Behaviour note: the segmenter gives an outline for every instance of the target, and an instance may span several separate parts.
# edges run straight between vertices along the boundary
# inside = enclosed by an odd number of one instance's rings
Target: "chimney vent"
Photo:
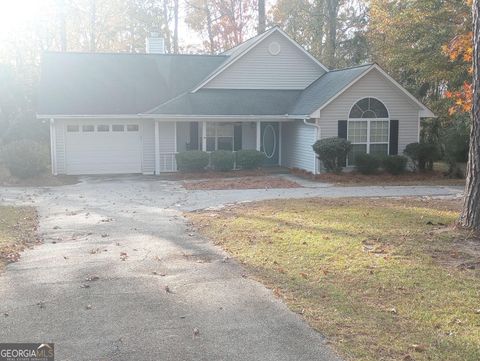
[[[158,33],[157,33],[152,32],[150,36],[146,38],[146,53],[155,54],[164,54],[165,52],[165,46],[164,39],[160,37]]]

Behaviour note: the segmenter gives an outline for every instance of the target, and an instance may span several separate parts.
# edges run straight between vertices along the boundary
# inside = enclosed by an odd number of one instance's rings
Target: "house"
[[[337,136],[349,139],[354,145],[353,153],[401,154],[407,144],[418,141],[420,118],[434,116],[431,111],[374,63],[345,69],[329,70],[279,28],[275,27],[219,55],[193,55],[163,54],[161,39],[149,38],[146,54],[74,53],[48,53],[44,55],[37,117],[50,121],[52,170],[54,174],[98,174],[131,173],[155,174],[176,171],[175,153],[195,149],[207,151],[221,150],[258,149],[266,154],[266,165],[279,165],[319,174],[321,167],[311,147],[317,139]]]

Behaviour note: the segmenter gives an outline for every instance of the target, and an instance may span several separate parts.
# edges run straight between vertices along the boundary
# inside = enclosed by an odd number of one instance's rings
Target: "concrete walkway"
[[[264,360],[268,361],[337,360],[320,335],[309,328],[297,315],[292,313],[263,286],[247,277],[244,270],[219,249],[190,231],[180,211],[220,206],[229,203],[274,198],[298,197],[391,196],[415,195],[450,196],[459,194],[462,189],[454,187],[338,187],[328,186],[282,190],[216,191],[185,191],[178,182],[159,181],[150,177],[117,177],[110,178],[88,178],[78,185],[40,189],[0,188],[0,204],[24,204],[36,206],[40,216],[40,231],[46,243],[23,253],[21,260],[7,267],[7,272],[0,276],[0,339],[4,342],[55,342],[57,360]]]

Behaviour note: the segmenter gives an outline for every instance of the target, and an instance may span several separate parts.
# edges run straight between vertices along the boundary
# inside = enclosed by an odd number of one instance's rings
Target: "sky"
[[[54,18],[55,14],[48,13],[53,7],[55,0],[0,0],[0,49],[6,41],[13,40],[26,30],[36,30],[39,21],[43,21]],[[202,43],[200,35],[190,30],[183,20],[184,16],[184,11],[181,6],[180,12],[181,18],[179,29],[180,44],[184,46],[192,45],[197,46]],[[266,0],[267,11],[272,6],[275,0]],[[181,5],[185,2],[181,1]]]

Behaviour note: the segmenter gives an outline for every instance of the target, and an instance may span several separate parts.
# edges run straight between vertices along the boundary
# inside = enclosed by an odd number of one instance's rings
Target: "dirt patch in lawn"
[[[220,211],[195,212],[187,214],[192,223],[192,227],[221,246],[246,267],[250,276],[264,283],[295,312],[301,314],[310,325],[326,336],[343,357],[348,360],[476,361],[480,359],[480,239],[471,233],[455,229],[453,225],[458,216],[461,200],[437,200],[429,198],[406,198],[402,199],[334,199],[278,200],[232,206]]]
[[[13,176],[10,173],[5,167],[0,164],[0,186],[9,187],[39,187],[50,186],[48,187],[66,185],[78,183],[78,178],[74,176],[60,175],[56,176],[52,175],[49,171],[32,178],[26,179],[20,179]]]
[[[278,177],[267,177],[244,177],[228,179],[211,179],[199,181],[195,181],[183,182],[183,187],[189,190],[215,190],[238,189],[262,189],[285,188],[297,188],[301,187],[298,183]]]
[[[331,183],[338,185],[353,186],[387,185],[391,186],[398,185],[446,185],[465,186],[465,180],[446,177],[443,172],[437,171],[422,172],[422,173],[407,172],[399,175],[392,175],[386,172],[380,172],[376,174],[369,175],[365,175],[355,171],[345,172],[339,174],[329,173],[325,173],[317,175],[308,174],[299,170],[294,170],[292,173],[308,179]]]
[[[38,219],[37,214],[35,209],[31,207],[22,207],[0,206],[0,273],[4,266],[11,262],[15,262],[20,258],[20,254],[25,248],[30,247],[41,242],[37,235]]]

